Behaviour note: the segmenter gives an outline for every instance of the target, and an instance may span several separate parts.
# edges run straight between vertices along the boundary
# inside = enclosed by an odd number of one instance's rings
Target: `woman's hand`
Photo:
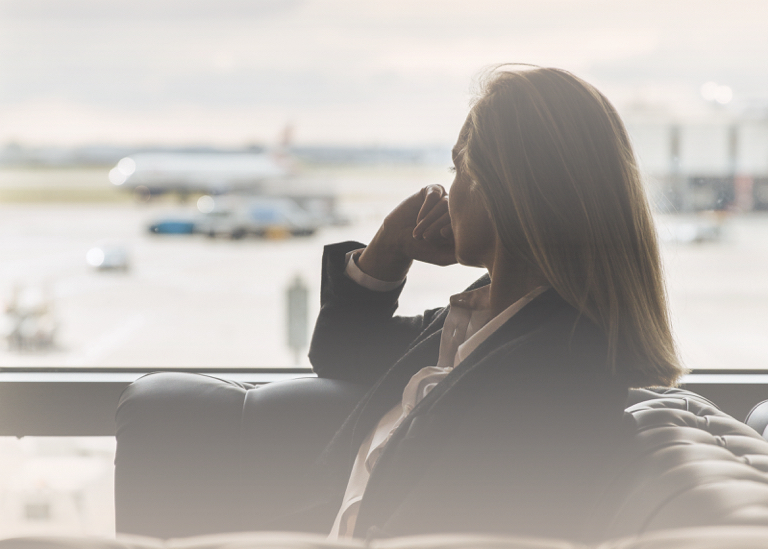
[[[388,281],[395,281],[404,278],[413,260],[421,261],[438,265],[448,265],[456,263],[453,238],[448,211],[447,193],[441,185],[429,185],[405,200],[388,215],[374,238],[358,259],[358,265],[363,272],[377,279]]]

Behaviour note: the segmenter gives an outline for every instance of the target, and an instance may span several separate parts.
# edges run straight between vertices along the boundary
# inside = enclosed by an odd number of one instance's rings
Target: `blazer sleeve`
[[[324,247],[321,292],[321,306],[310,345],[309,356],[313,369],[319,377],[338,379],[371,385],[395,363],[443,309],[435,309],[413,317],[394,316],[403,286],[387,292],[372,291],[359,285],[345,275],[345,257],[348,252],[365,246],[357,242],[344,242]]]

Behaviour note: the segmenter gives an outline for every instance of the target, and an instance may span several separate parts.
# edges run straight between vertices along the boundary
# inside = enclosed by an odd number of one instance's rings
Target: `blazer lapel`
[[[352,439],[356,450],[367,435],[375,426],[381,418],[387,412],[402,399],[402,393],[409,380],[422,368],[437,364],[442,328],[449,311],[447,306],[414,342],[403,357],[396,362],[363,399],[361,407],[352,414],[356,419]],[[465,290],[470,291],[489,284],[490,278],[486,273]],[[476,352],[470,356],[477,356]]]
[[[350,451],[353,459],[355,453],[365,438],[383,416],[387,412],[402,398],[402,393],[410,378],[425,366],[436,365],[439,354],[440,340],[444,323],[449,311],[447,306],[432,322],[413,343],[407,351],[369,391],[363,398],[334,438],[324,455],[341,451]],[[471,290],[490,284],[490,276],[485,274],[468,287],[466,291]],[[350,442],[351,446],[349,450],[340,443],[341,440]]]
[[[411,419],[431,408],[467,374],[492,352],[535,330],[555,311],[570,307],[554,290],[549,289],[527,305],[492,334],[481,344],[423,399],[416,406],[399,430],[408,428]],[[436,362],[438,354],[442,328],[427,335],[403,357],[390,370],[369,392],[353,415],[355,419],[352,434],[352,446],[356,450],[384,414],[401,400],[403,390],[412,376],[422,368]],[[441,328],[448,310],[447,309],[438,317]]]
[[[549,289],[528,304],[493,333],[468,356],[416,406],[412,412],[411,417],[421,414],[430,409],[455,387],[458,382],[475,370],[482,361],[505,346],[510,344],[541,327],[547,318],[557,311],[571,307],[554,290]]]

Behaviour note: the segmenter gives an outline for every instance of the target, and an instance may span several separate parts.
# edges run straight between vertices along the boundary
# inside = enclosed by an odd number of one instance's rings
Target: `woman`
[[[652,221],[626,131],[612,105],[590,85],[563,70],[514,66],[496,68],[488,75],[453,148],[455,177],[449,197],[440,186],[429,186],[404,201],[387,217],[369,246],[350,242],[325,247],[321,307],[309,355],[321,384],[334,379],[368,389],[297,489],[284,490],[282,480],[271,483],[276,489],[253,496],[273,504],[262,508],[253,528],[328,531],[332,538],[448,532],[511,533],[588,540],[597,517],[591,515],[612,480],[611,470],[622,458],[624,405],[629,386],[672,385],[681,373],[668,321],[659,257]],[[489,270],[467,292],[451,297],[450,306],[410,318],[393,316],[406,274],[413,260],[445,265],[456,261]],[[135,396],[129,392],[120,405],[125,411]]]
[[[612,450],[618,443],[627,387],[673,384],[681,372],[669,326],[659,259],[652,220],[626,132],[614,108],[596,89],[569,73],[556,69],[497,70],[488,76],[453,149],[455,176],[448,201],[441,187],[429,187],[406,200],[389,215],[372,241],[360,254],[344,244],[326,249],[323,300],[310,354],[317,375],[375,385],[352,418],[351,446],[359,449],[332,535],[364,535],[371,527],[400,534],[457,530],[512,532],[580,537],[590,497],[611,463]],[[451,307],[408,319],[392,317],[399,289],[413,259],[439,264],[458,263],[487,268],[490,282],[479,281],[473,290],[451,298]]]

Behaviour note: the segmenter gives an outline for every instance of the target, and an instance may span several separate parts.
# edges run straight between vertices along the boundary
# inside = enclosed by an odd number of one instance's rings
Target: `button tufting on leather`
[[[667,528],[725,525],[763,524],[768,514],[768,443],[753,429],[722,412],[707,400],[686,390],[639,390],[630,396],[631,405],[627,409],[635,424],[634,444],[627,463],[618,475],[600,510],[608,525],[604,533],[605,537],[614,537]]]

